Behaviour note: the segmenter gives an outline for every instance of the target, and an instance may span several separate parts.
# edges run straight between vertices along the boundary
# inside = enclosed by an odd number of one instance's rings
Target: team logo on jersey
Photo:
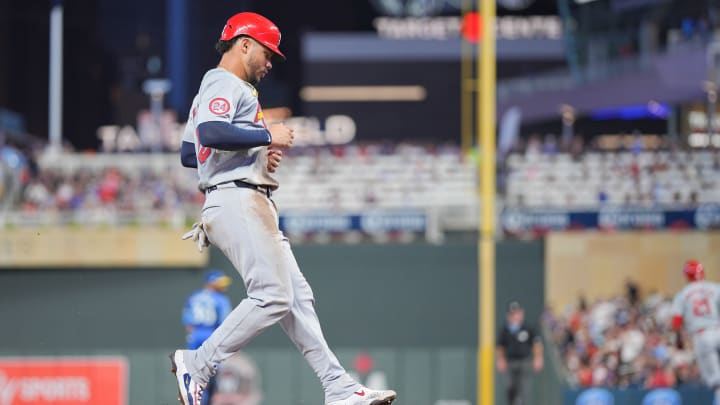
[[[258,96],[258,92],[256,88],[252,85],[250,83],[244,82],[250,90],[253,97],[257,98]]]
[[[213,114],[218,115],[222,115],[228,113],[230,109],[230,104],[227,99],[221,98],[215,98],[210,101],[209,105],[209,109]]]
[[[253,123],[256,123],[260,121],[262,121],[264,127],[266,127],[266,125],[264,119],[264,114],[261,107],[260,103],[258,101],[256,115]]]

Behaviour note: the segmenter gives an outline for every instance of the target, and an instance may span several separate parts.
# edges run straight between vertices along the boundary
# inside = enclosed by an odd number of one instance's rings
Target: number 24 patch
[[[212,113],[216,115],[220,115],[228,113],[230,109],[230,104],[227,99],[221,98],[215,98],[210,101],[209,105],[209,109]]]

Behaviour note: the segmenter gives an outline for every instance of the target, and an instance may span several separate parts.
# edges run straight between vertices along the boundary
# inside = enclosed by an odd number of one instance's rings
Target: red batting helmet
[[[256,13],[248,12],[241,12],[230,17],[225,25],[221,34],[220,40],[227,41],[241,35],[249,36],[269,49],[276,54],[285,59],[285,57],[280,51],[278,47],[281,39],[281,33],[277,26],[268,19]]]
[[[691,260],[686,262],[684,266],[683,271],[688,281],[696,281],[703,280],[705,276],[704,271],[704,267],[699,261],[695,260]]]

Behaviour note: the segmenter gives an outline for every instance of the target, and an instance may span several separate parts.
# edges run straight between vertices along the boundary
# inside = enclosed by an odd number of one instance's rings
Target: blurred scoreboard
[[[306,84],[301,90],[304,115],[319,118],[321,122],[332,116],[343,116],[352,121],[356,140],[429,140],[459,140],[460,128],[460,79],[459,64],[447,61],[397,62],[322,62],[312,63],[305,71]],[[338,139],[345,139],[351,134],[346,134]]]
[[[463,56],[472,57],[476,47],[469,43],[464,47],[461,38],[384,38],[372,33],[310,33],[304,35],[302,51],[302,83],[300,95],[303,116],[312,120],[312,124],[321,131],[327,131],[326,138],[340,142],[351,138],[362,141],[373,140],[425,140],[459,142],[461,111],[461,61]],[[564,51],[560,40],[552,38],[534,38],[536,39],[498,40],[498,80],[565,66]],[[342,118],[328,121],[328,117]]]

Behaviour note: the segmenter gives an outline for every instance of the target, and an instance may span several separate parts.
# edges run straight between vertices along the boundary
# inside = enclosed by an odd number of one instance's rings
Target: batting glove
[[[205,231],[203,222],[198,223],[196,222],[189,231],[182,236],[182,240],[186,240],[192,238],[193,241],[197,243],[197,247],[199,252],[203,252],[203,248],[210,246],[210,242]]]

